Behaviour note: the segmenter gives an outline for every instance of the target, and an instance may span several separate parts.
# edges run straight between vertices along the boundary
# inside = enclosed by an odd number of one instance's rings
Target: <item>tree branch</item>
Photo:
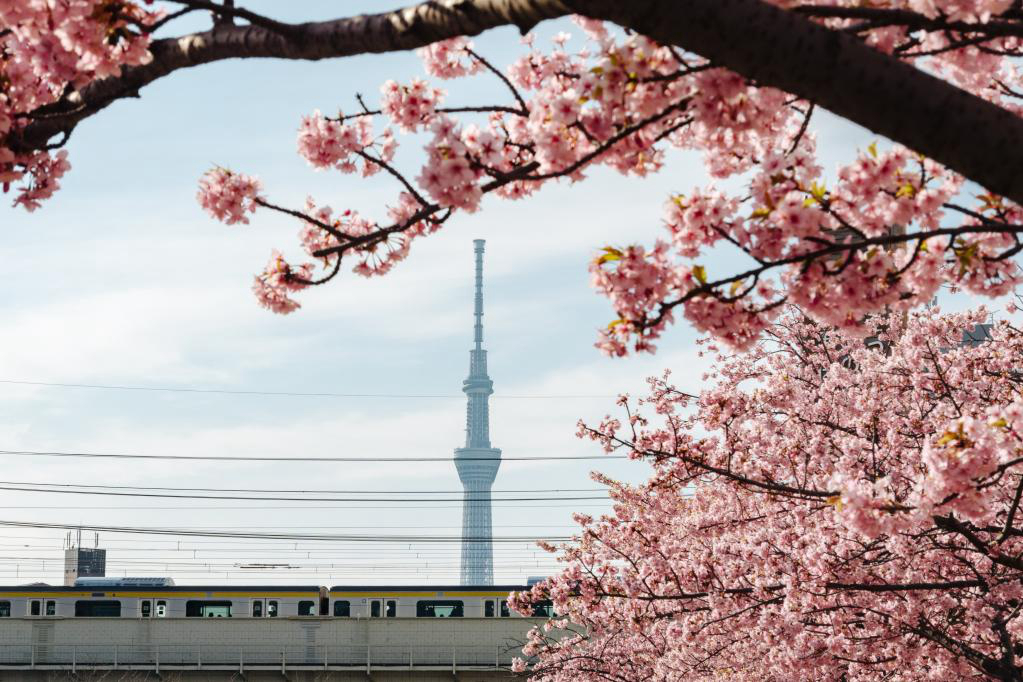
[[[221,26],[212,31],[154,42],[152,63],[125,69],[120,77],[96,81],[62,102],[68,114],[30,123],[10,144],[17,152],[42,148],[53,136],[73,128],[81,120],[150,83],[179,69],[229,58],[322,59],[411,49],[460,35],[475,35],[497,26],[514,25],[526,32],[539,22],[574,12],[616,23],[660,41],[695,52],[758,83],[798,95],[838,115],[922,153],[999,194],[1023,204],[1023,119],[865,44],[855,36],[824,27],[804,15],[756,0],[434,0],[391,12],[288,26],[286,34],[258,26]]]

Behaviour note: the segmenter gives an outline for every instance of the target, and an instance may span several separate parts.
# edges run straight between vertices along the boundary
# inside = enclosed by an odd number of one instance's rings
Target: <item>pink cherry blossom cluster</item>
[[[254,212],[263,198],[260,193],[261,183],[256,179],[247,175],[233,172],[224,168],[216,167],[204,174],[200,179],[197,199],[200,205],[209,215],[228,224],[242,223],[247,224],[249,220],[246,214]]]
[[[14,204],[20,205],[29,211],[33,211],[41,206],[42,201],[51,197],[60,187],[59,181],[70,168],[70,164],[67,160],[67,150],[61,150],[53,154],[46,152],[37,152],[16,156],[8,150],[0,148],[0,169],[4,168],[3,157],[8,158],[11,162],[6,171],[0,170],[0,180],[6,188],[13,181],[24,180]]]
[[[993,15],[1000,15],[1009,9],[1013,4],[1013,0],[909,0],[904,4],[911,9],[933,19],[940,15],[945,16],[954,21],[981,22],[988,22]]]
[[[438,104],[442,101],[443,93],[438,89],[429,87],[425,81],[415,77],[407,87],[389,79],[381,88],[381,110],[396,125],[403,131],[414,132],[432,118]]]
[[[482,66],[478,61],[472,58],[467,51],[472,49],[473,45],[468,39],[460,37],[434,43],[416,51],[422,61],[428,74],[443,79],[449,79],[462,77],[477,73],[481,70]]]
[[[602,249],[591,265],[592,283],[614,306],[614,322],[598,332],[598,348],[612,355],[655,350],[655,342],[679,316],[737,349],[749,348],[773,322],[786,303],[799,305],[814,320],[860,335],[870,334],[872,316],[886,310],[907,310],[929,301],[943,284],[991,297],[1011,293],[1023,276],[1013,257],[1021,209],[997,197],[984,196],[975,203],[962,192],[963,178],[901,146],[870,146],[829,176],[818,160],[816,136],[810,127],[813,105],[640,35],[616,35],[592,20],[576,19],[589,40],[573,51],[571,35],[559,34],[548,51],[526,38],[527,51],[502,73],[460,37],[418,51],[429,75],[452,80],[489,72],[510,92],[507,103],[449,107],[446,94],[419,78],[384,83],[377,112],[362,103],[362,112],[329,118],[317,111],[301,121],[298,150],[313,166],[371,175],[382,170],[398,181],[407,211],[389,211],[390,222],[365,219],[350,238],[337,239],[325,221],[305,223],[302,243],[314,244],[330,280],[339,263],[323,256],[352,252],[352,269],[361,274],[384,274],[409,254],[415,239],[433,232],[458,212],[476,212],[488,192],[507,200],[528,197],[548,181],[583,181],[591,167],[605,165],[624,175],[645,175],[661,169],[667,149],[698,150],[713,178],[741,180],[742,191],[728,192],[713,186],[670,196],[665,211],[666,238],[647,248],[635,244]],[[1006,55],[973,46],[937,30],[918,35],[903,26],[866,30],[865,39],[876,48],[898,55],[996,104],[1023,112],[1009,92],[991,83],[1023,83],[1023,74]],[[1002,0],[890,0],[871,7],[971,22],[994,21],[1011,6]],[[374,135],[374,116],[405,133],[423,134],[423,165],[412,179],[393,164],[398,142],[390,127]],[[738,276],[714,270],[709,262],[721,248],[736,249],[750,259],[751,268]],[[834,30],[848,30],[850,19],[819,19]],[[1015,37],[990,43],[1011,53]],[[906,41],[921,41],[920,50],[895,50]],[[858,8],[855,0],[835,0],[835,6]]]
[[[785,311],[746,354],[728,355],[706,348],[716,358],[697,399],[666,375],[652,380],[649,398],[620,400],[625,414],[580,431],[607,451],[649,461],[651,479],[637,487],[594,475],[610,488],[615,509],[599,519],[577,514],[578,535],[555,549],[563,567],[559,574],[513,597],[512,606],[527,615],[536,601],[552,599],[557,616],[532,632],[517,668],[544,682],[718,680],[899,680],[1010,679],[1023,671],[1015,649],[1023,644],[1020,604],[1023,597],[1023,516],[1019,510],[1023,479],[1023,405],[1018,390],[1023,331],[1005,321],[992,326],[988,343],[962,345],[963,333],[989,317],[984,309],[951,315],[932,310],[874,317],[872,342],[817,323],[798,310]]]
[[[255,276],[252,288],[259,304],[273,312],[285,314],[300,308],[300,304],[288,296],[289,293],[300,291],[308,286],[308,280],[313,276],[313,264],[307,263],[296,267],[286,262],[281,253],[275,250],[263,272]]]
[[[907,309],[929,301],[943,283],[950,283],[978,294],[1004,296],[1023,280],[1016,262],[1000,255],[1010,253],[1015,243],[1012,234],[976,232],[954,237],[938,236],[848,250],[846,243],[942,229],[946,205],[960,190],[962,179],[900,147],[879,153],[874,145],[837,173],[837,184],[829,190],[813,154],[814,138],[806,135],[791,155],[768,154],[749,183],[744,216],[740,210],[742,202],[711,187],[672,197],[666,206],[666,226],[671,236],[672,253],[660,248],[650,267],[662,273],[662,289],[626,287],[626,279],[608,275],[622,265],[617,260],[598,255],[591,266],[595,285],[610,298],[616,311],[628,323],[609,345],[606,331],[597,346],[616,355],[625,353],[630,341],[636,350],[650,350],[649,338],[655,338],[672,319],[665,311],[682,304],[687,318],[701,331],[709,331],[737,348],[747,348],[770,323],[783,301],[799,305],[807,314],[830,325],[863,334],[870,333],[869,316],[883,309]],[[726,240],[763,264],[778,263],[779,278],[767,279],[767,267],[746,278],[731,279],[716,287],[703,267],[692,268],[691,261]],[[1020,212],[1017,207],[997,204],[998,217],[1009,225]],[[969,210],[959,223],[964,227],[978,226],[982,219]],[[699,272],[700,278],[678,279],[686,272]]]
[[[149,37],[143,30],[163,14],[144,10],[135,2],[102,0],[8,0],[0,3],[0,154],[0,181],[6,193],[14,183],[21,182],[13,203],[33,211],[59,187],[58,179],[69,169],[66,153],[52,154],[47,151],[19,151],[15,143],[25,127],[31,125],[30,112],[44,106],[67,100],[94,80],[119,74],[123,66],[143,64],[150,60]]]
[[[483,175],[482,169],[474,165],[468,155],[468,148],[462,141],[462,131],[454,120],[446,116],[437,116],[429,126],[435,137],[425,146],[428,160],[417,179],[419,185],[437,205],[443,207],[458,208],[470,213],[476,211],[482,196],[482,189],[476,181]]]
[[[388,130],[378,137],[374,138],[371,118],[359,117],[349,122],[325,117],[318,109],[309,116],[303,118],[299,130],[297,139],[298,153],[317,169],[334,168],[345,174],[351,174],[359,169],[358,159],[362,159],[362,173],[364,177],[372,175],[380,170],[380,163],[392,160],[396,146],[392,133]],[[367,156],[367,151],[375,151],[379,156],[372,158]]]

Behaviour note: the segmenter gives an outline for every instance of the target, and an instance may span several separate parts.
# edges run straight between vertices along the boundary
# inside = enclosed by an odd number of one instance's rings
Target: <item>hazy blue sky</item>
[[[611,307],[589,288],[586,265],[597,247],[650,240],[660,232],[661,205],[668,194],[708,182],[696,155],[673,154],[664,173],[640,182],[597,169],[585,184],[549,186],[532,199],[514,204],[488,198],[478,215],[458,215],[438,234],[417,243],[409,260],[383,279],[365,280],[349,273],[301,298],[303,310],[283,318],[258,308],[248,288],[274,246],[297,256],[294,221],[259,213],[249,226],[226,227],[207,218],[194,201],[197,178],[214,163],[260,176],[273,201],[298,208],[309,194],[337,209],[350,207],[375,217],[397,191],[392,180],[313,172],[295,152],[295,130],[303,114],[352,107],[356,91],[373,100],[382,81],[426,75],[413,53],[313,63],[269,61],[225,62],[177,73],[79,126],[69,146],[73,167],[58,195],[35,214],[1,208],[0,380],[292,392],[455,394],[453,398],[310,398],[49,388],[0,383],[0,449],[226,456],[446,457],[463,441],[464,401],[459,394],[471,344],[472,239],[487,239],[485,335],[496,392],[492,405],[492,441],[508,456],[599,455],[597,448],[574,437],[576,421],[612,411],[614,393],[642,390],[644,377],[670,367],[687,390],[698,390],[702,368],[691,331],[682,325],[666,334],[658,356],[607,360],[592,347],[596,329],[612,319]],[[457,534],[461,505],[340,504],[197,502],[70,495],[3,491],[0,520],[164,526],[306,529],[320,531]],[[247,560],[337,564],[332,571],[297,570],[247,579],[325,583],[452,579],[457,573],[457,548],[266,543],[187,543],[105,534],[101,539],[118,574],[173,574],[182,582],[247,578],[230,564]],[[459,490],[453,463],[273,464],[132,462],[1,456],[7,481],[188,487],[389,490]],[[644,477],[644,465],[617,461],[505,462],[494,489],[596,489],[587,474],[595,468],[634,481]],[[0,582],[59,579],[61,531],[0,529]],[[569,532],[571,508],[595,513],[607,503],[530,502],[495,506],[495,535],[562,534]],[[394,2],[245,2],[246,6],[289,20],[389,9]],[[829,168],[872,137],[821,115],[818,127]],[[549,570],[526,545],[497,548],[497,579],[510,581]],[[502,66],[523,49],[514,30],[497,30],[475,40],[480,51]],[[450,83],[450,102],[469,104],[507,98],[494,79],[478,78],[466,85]],[[398,162],[414,177],[420,163],[421,141],[405,136]],[[566,21],[540,26],[540,45],[559,29],[582,35]],[[163,568],[131,563],[158,557],[168,562]],[[708,269],[724,273],[730,262],[717,261]]]

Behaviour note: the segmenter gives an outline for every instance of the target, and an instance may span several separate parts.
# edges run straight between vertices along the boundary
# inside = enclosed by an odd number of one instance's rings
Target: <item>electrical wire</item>
[[[262,396],[291,397],[340,398],[428,399],[452,399],[465,398],[464,394],[458,393],[436,394],[372,393],[304,392],[286,391],[242,390],[146,386],[89,384],[29,381],[0,379],[0,384],[34,386],[54,388],[70,388],[153,392]],[[513,394],[496,394],[490,397],[497,399],[520,399],[541,400],[554,399],[558,400],[569,399],[617,399],[612,395],[570,395],[548,394],[517,395]]]
[[[284,510],[357,509],[361,510],[373,509],[431,510],[460,509],[464,506],[460,504],[439,504],[426,506],[406,505],[325,505],[309,504],[297,506],[267,505],[251,506],[146,506],[141,505],[125,506],[95,506],[12,505],[0,506],[0,509],[27,510],[113,510],[117,511],[160,510],[185,512],[196,511],[214,511],[227,512],[251,510]],[[492,503],[492,507],[522,509],[526,508],[579,510],[580,509],[607,509],[607,505],[591,503],[569,504],[532,504],[526,503],[498,504],[501,500]]]
[[[382,543],[487,543],[521,543],[542,540],[549,542],[569,541],[569,537],[520,537],[498,536],[488,537],[424,535],[338,535],[312,534],[237,532],[219,532],[215,530],[191,530],[183,528],[150,528],[126,526],[111,526],[75,523],[49,523],[0,520],[0,526],[17,528],[58,529],[64,531],[70,529],[99,532],[108,532],[132,534],[178,536],[183,537],[203,537],[292,540],[305,541],[335,541]]]
[[[331,497],[239,496],[217,495],[182,495],[163,493],[143,493],[89,490],[45,489],[16,486],[0,485],[0,490],[52,494],[71,494],[97,496],[137,497],[152,498],[202,500],[283,501],[314,502],[393,502],[398,503],[411,502],[424,503],[462,501],[463,498],[351,498]],[[468,496],[464,499],[469,501],[488,500],[507,502],[542,501],[569,501],[582,500],[587,501],[607,499],[607,496],[545,497],[494,498],[483,494],[476,496]]]
[[[382,463],[478,461],[548,461],[571,460],[628,459],[623,455],[539,456],[529,457],[429,457],[396,458],[392,457],[242,457],[185,455],[157,455],[75,452],[15,450],[0,450],[0,455],[93,458],[161,460],[237,461],[242,462],[260,461],[291,462],[365,462]]]
[[[274,544],[279,545],[286,542],[289,546],[296,547],[305,541],[286,538],[243,538],[245,542],[233,542],[229,539],[207,540],[196,539],[182,540],[159,539],[154,537],[142,541],[148,544],[171,544],[183,551],[210,551],[200,548],[187,547],[182,545],[206,545],[248,547],[255,549],[269,548]],[[2,536],[11,539],[23,539],[44,540],[59,542],[65,536],[67,531],[79,528],[77,524],[48,524],[44,529],[52,528],[61,531],[61,535],[42,536],[32,535],[18,535]],[[138,538],[121,538],[104,536],[104,544],[139,542]],[[410,547],[416,542],[401,540],[387,542]],[[399,548],[387,547],[374,547],[372,551],[398,551]],[[431,547],[427,549],[408,550],[413,552],[432,551],[441,551]],[[535,547],[535,538],[521,542]],[[343,546],[344,551],[355,551],[360,548]],[[328,541],[341,544],[346,541],[342,538]],[[503,551],[504,547],[499,546],[494,548],[495,552]],[[81,530],[92,530],[82,525]],[[313,551],[304,548],[295,551]],[[121,532],[116,530],[107,530],[113,533]],[[323,546],[318,540],[316,546]]]
[[[14,481],[0,481],[0,485],[13,485],[84,488],[97,489],[174,491],[179,492],[235,492],[258,493],[302,493],[347,494],[399,494],[403,493],[424,494],[453,494],[465,492],[461,490],[341,490],[319,489],[258,489],[248,488],[238,489],[224,488],[168,487],[95,484],[61,483]],[[596,492],[605,492],[606,488],[590,488],[588,489],[530,489],[508,490],[491,490],[491,494],[530,493]]]
[[[460,531],[462,526],[416,525],[378,525],[368,526],[336,525],[299,525],[295,524],[283,525],[268,525],[264,524],[242,525],[227,525],[219,524],[212,526],[201,524],[189,524],[189,528],[194,529],[212,527],[233,530],[260,529],[300,529],[304,530],[317,529],[366,530],[389,529],[426,529]],[[493,524],[492,528],[545,528],[578,529],[578,525],[560,525],[537,523],[535,524]],[[0,535],[0,540],[16,536],[8,536]],[[0,546],[4,546],[1,541]]]

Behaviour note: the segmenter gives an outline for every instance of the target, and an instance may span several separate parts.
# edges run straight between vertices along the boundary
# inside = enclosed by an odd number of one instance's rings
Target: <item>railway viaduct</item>
[[[528,629],[546,619],[522,618],[432,618],[348,619],[303,617],[272,619],[233,619],[9,618],[0,625],[0,682],[73,679],[114,681],[157,680],[293,680],[297,681],[370,680],[385,682],[403,680],[484,682],[517,678],[510,671],[511,660],[520,654]]]

